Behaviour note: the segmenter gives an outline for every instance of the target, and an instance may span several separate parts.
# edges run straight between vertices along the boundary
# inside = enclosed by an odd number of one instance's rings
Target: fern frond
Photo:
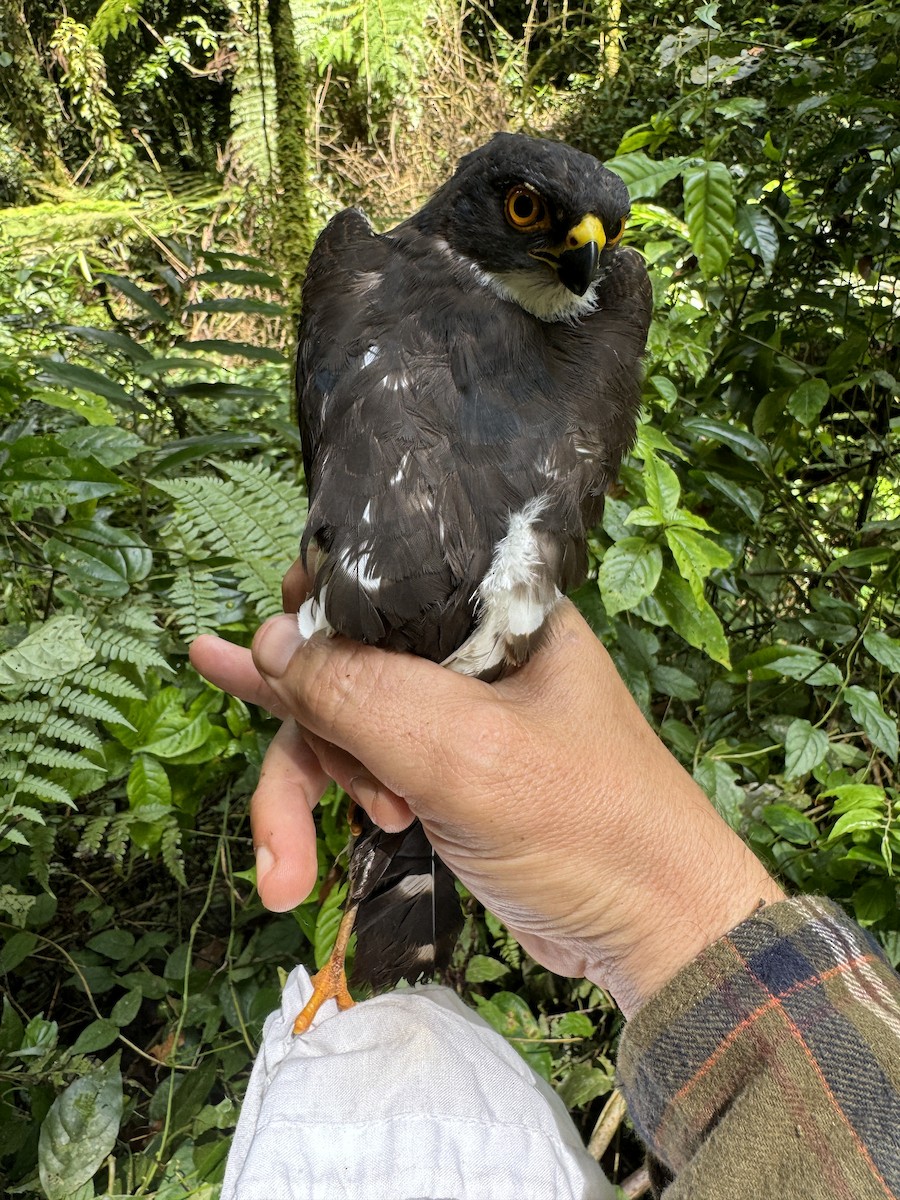
[[[423,5],[421,0],[337,0],[307,0],[302,9],[298,32],[305,49],[314,57],[321,72],[331,66],[352,66],[360,73],[370,91],[381,83],[394,92],[415,94],[427,51],[426,22],[436,5]]]
[[[249,0],[243,0],[235,39],[236,67],[232,82],[230,126],[232,133],[229,145],[231,156],[241,173],[249,173],[261,182],[269,182],[275,173],[277,132],[275,78],[268,22],[261,18],[260,7]]]
[[[178,883],[185,887],[187,883],[181,851],[181,830],[173,819],[163,832],[161,839],[161,850],[163,861],[170,873]]]
[[[56,769],[81,770],[87,765],[93,770],[104,770],[93,763],[85,764],[84,760],[76,753],[53,747],[35,745],[29,749],[29,758],[32,763]]]
[[[188,642],[202,633],[214,631],[218,623],[219,599],[219,587],[208,573],[204,574],[189,566],[178,574],[169,591],[169,600],[173,609],[173,619],[183,639]]]
[[[81,838],[75,852],[77,857],[87,857],[97,854],[100,850],[112,819],[111,814],[102,814],[93,817],[86,822]]]
[[[88,40],[101,49],[110,38],[114,40],[130,26],[137,24],[142,0],[103,0],[98,9],[88,30]]]
[[[68,713],[98,721],[110,721],[126,725],[130,724],[119,710],[108,701],[79,687],[65,685],[52,693],[58,708]],[[44,691],[46,687],[42,686],[36,690]]]
[[[187,479],[155,481],[155,485],[175,500],[175,528],[186,540],[199,539],[205,546],[209,556],[226,561],[241,589],[255,605],[258,617],[263,618],[280,611],[280,586],[285,567],[296,556],[299,532],[305,520],[306,500],[300,487],[263,463],[214,463],[225,478],[210,476]]]
[[[74,798],[70,794],[63,786],[49,779],[26,773],[17,783],[17,792],[26,793],[51,802],[71,807],[75,806]]]
[[[56,829],[49,826],[43,825],[33,828],[30,832],[31,851],[30,860],[30,874],[46,891],[50,892],[49,873],[50,864],[53,858],[56,835]]]
[[[135,631],[147,634],[155,643],[161,634],[154,610],[139,603],[117,605],[109,609],[105,615],[105,623],[123,627]]]
[[[155,647],[143,640],[119,629],[102,629],[95,632],[91,640],[94,647],[100,655],[115,662],[126,662],[136,667],[142,674],[152,668],[171,675],[171,670],[166,660]]]
[[[26,724],[39,724],[47,718],[51,710],[49,701],[22,700],[16,702],[0,704],[0,726],[14,722]]]
[[[109,822],[107,836],[107,853],[120,864],[124,858],[128,842],[130,826],[133,819],[133,813],[129,810],[114,815]]]
[[[80,670],[73,673],[70,678],[73,685],[91,690],[116,699],[126,699],[140,701],[145,699],[143,691],[125,677],[115,672],[99,667],[93,667],[89,670]]]
[[[51,703],[49,699],[44,701],[31,700],[23,701],[13,704],[0,705],[0,725],[6,722],[14,722],[23,726],[36,727],[36,731],[42,738],[55,738],[83,748],[99,750],[103,743],[92,731],[82,724],[64,717],[51,714]],[[8,745],[16,749],[14,737]]]

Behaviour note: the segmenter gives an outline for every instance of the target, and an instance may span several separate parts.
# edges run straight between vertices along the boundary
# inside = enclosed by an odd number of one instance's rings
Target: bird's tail
[[[360,904],[356,921],[357,943],[352,982],[369,984],[374,990],[392,987],[403,978],[410,983],[430,977],[447,966],[463,922],[462,913],[452,874],[434,851],[419,821],[400,833],[387,833],[372,823],[360,809],[357,814],[363,828],[350,849],[350,889],[347,902]]]

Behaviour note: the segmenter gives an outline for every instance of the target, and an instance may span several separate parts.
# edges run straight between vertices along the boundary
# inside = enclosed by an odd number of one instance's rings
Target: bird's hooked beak
[[[600,254],[606,243],[606,235],[601,221],[595,215],[589,214],[569,230],[562,245],[551,249],[529,251],[531,256],[549,265],[556,270],[560,283],[577,296],[583,296],[594,280],[597,272]]]

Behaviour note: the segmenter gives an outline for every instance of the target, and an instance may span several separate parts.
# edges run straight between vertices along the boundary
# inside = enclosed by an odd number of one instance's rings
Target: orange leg
[[[307,1031],[323,1003],[330,999],[336,1000],[339,1009],[343,1011],[352,1006],[354,1002],[348,991],[345,969],[346,952],[353,929],[358,905],[353,905],[344,912],[332,952],[324,966],[313,978],[313,994],[295,1021],[293,1031],[296,1036]]]

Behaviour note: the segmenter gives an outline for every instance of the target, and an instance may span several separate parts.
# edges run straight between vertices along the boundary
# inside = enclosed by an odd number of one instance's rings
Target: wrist
[[[607,945],[604,960],[593,964],[584,972],[588,979],[609,991],[628,1019],[670,980],[711,945],[766,905],[785,899],[785,893],[746,846],[729,828],[728,839],[706,871],[695,860],[688,863],[692,870],[659,886],[648,885],[648,892],[629,931],[629,944],[611,956]]]

